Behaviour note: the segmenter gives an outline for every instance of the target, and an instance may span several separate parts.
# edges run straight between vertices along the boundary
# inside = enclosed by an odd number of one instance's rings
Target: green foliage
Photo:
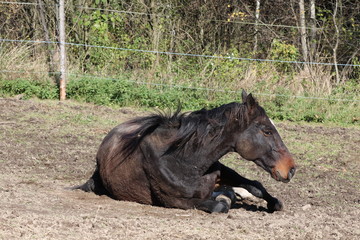
[[[11,80],[4,80],[0,79],[0,96],[12,95],[10,96],[15,95],[24,94],[23,98],[27,98],[36,97],[40,99],[54,99],[58,98],[58,90],[55,85],[48,81],[31,81],[23,79]]]
[[[152,65],[154,57],[152,54],[146,54],[123,50],[121,51],[111,48],[138,49],[147,49],[149,44],[142,31],[135,31],[127,26],[126,20],[123,16],[113,12],[105,12],[98,10],[83,14],[79,16],[74,17],[73,22],[80,25],[86,33],[86,44],[93,45],[102,46],[106,48],[96,48],[92,47],[69,49],[74,52],[71,54],[84,62],[81,62],[82,66],[86,71],[111,72],[119,70],[123,70],[137,68],[146,68]],[[69,36],[70,40],[78,35],[74,36]],[[143,26],[136,30],[140,30],[145,26]]]
[[[159,86],[156,86],[151,88],[145,85],[134,82],[118,79],[120,80],[114,80],[90,78],[83,78],[69,82],[67,89],[67,96],[70,98],[98,104],[124,106],[132,106],[154,108],[168,108],[175,109],[180,102],[184,109],[196,109],[206,107],[212,107],[220,103],[224,103],[231,100],[225,94],[218,94],[219,98],[222,95],[217,101],[211,102],[208,100],[209,94],[200,90],[171,88]]]
[[[75,99],[81,101],[90,102],[101,105],[125,106],[146,107],[144,108],[176,109],[180,102],[184,110],[194,110],[204,108],[211,108],[234,101],[239,101],[240,93],[226,92],[213,92],[209,90],[178,87],[171,87],[159,85],[146,85],[137,83],[124,78],[116,79],[108,79],[83,77],[83,78],[72,79],[67,86],[67,95],[69,99]],[[359,125],[360,107],[358,101],[346,101],[330,100],[344,98],[356,100],[358,95],[358,89],[346,85],[342,88],[340,88],[331,95],[328,100],[324,99],[314,99],[310,97],[299,98],[295,98],[291,92],[285,88],[278,88],[274,95],[255,95],[270,117],[279,120],[297,121],[318,122],[331,122],[345,124],[352,124]],[[55,85],[45,81],[20,80],[0,80],[0,96],[23,94],[25,98],[36,97],[43,99],[54,99],[58,98],[58,89]]]
[[[348,84],[349,82],[352,85],[359,85],[360,83],[360,59],[357,57],[356,57],[352,59],[352,64],[356,65],[358,65],[353,67],[350,76],[350,81],[345,82]],[[357,87],[358,91],[359,95],[360,93],[360,87]],[[354,87],[350,87],[356,89],[355,86]]]
[[[314,99],[310,97],[299,98],[275,96],[277,97],[271,97],[266,100],[262,100],[261,103],[264,107],[271,118],[296,122],[304,121],[308,122],[329,123],[329,122],[347,124],[352,124],[359,125],[360,107],[359,102],[353,101],[348,101],[330,100],[332,99],[336,99],[336,96],[331,96],[329,100],[323,99]],[[344,94],[341,98],[345,98]]]
[[[275,39],[274,39],[272,43],[272,47],[270,51],[271,58],[275,60],[286,61],[297,61],[300,55],[299,51],[294,45],[290,44],[286,44],[285,42]],[[288,73],[294,71],[294,64],[289,63],[285,62],[276,62],[275,65],[277,69],[279,72]]]
[[[230,59],[216,59],[214,62],[214,78],[218,80],[216,80],[220,85],[233,83],[239,81],[244,76],[247,69],[248,69],[249,63],[248,61],[233,59],[232,58],[247,57],[243,54],[240,54],[238,50],[234,48],[228,50],[228,54],[224,57],[228,57]]]

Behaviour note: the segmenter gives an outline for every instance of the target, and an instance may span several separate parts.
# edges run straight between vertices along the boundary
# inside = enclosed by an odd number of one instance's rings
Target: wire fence
[[[127,82],[139,84],[158,86],[170,87],[173,88],[190,89],[204,91],[222,92],[227,93],[236,93],[240,94],[242,92],[240,91],[229,90],[210,88],[198,87],[194,87],[179,85],[174,84],[154,83],[145,82],[141,81],[129,80],[124,80]],[[295,98],[313,100],[321,100],[334,101],[355,102],[360,102],[360,98],[359,100],[355,99],[346,99],[332,98],[314,97],[300,96],[292,95],[278,94],[266,93],[254,92],[253,94],[260,96],[284,97],[291,98]],[[83,74],[69,73],[70,76],[76,76],[94,78],[110,80],[118,80],[120,79],[112,77],[104,76],[99,76]]]
[[[158,83],[141,81],[131,80],[127,79],[127,80],[122,79],[121,81],[137,84],[144,85],[159,86],[169,88],[189,89],[193,90],[204,91],[218,92],[240,94],[242,91],[229,90],[201,87],[196,87],[173,84]],[[252,93],[258,96],[279,97],[294,98],[298,99],[313,100],[338,101],[336,102],[360,102],[360,99],[331,98],[307,96],[278,94],[258,92]],[[115,81],[119,81],[120,79],[116,77],[92,75],[88,74],[83,74],[68,72],[67,75],[71,77],[76,77],[73,79],[78,79],[79,77],[99,79],[104,80]],[[60,72],[35,71],[15,70],[6,70],[0,69],[0,73],[28,73],[35,74],[40,73],[38,74],[60,75]]]
[[[309,62],[301,61],[291,61],[271,59],[264,59],[248,58],[229,56],[206,55],[200,54],[184,53],[164,51],[148,50],[140,49],[136,49],[117,47],[104,46],[84,44],[82,43],[74,43],[64,42],[65,45],[72,46],[77,46],[93,48],[97,48],[117,50],[137,52],[148,53],[158,54],[173,55],[181,56],[200,57],[206,58],[223,59],[233,60],[250,61],[265,62],[284,63],[297,64],[318,65],[335,66],[360,67],[360,64],[331,63],[315,62],[307,61]],[[55,44],[59,44],[62,42],[54,41],[27,40],[5,39],[0,39],[0,41],[5,42],[29,43],[36,43]]]
[[[282,63],[311,65],[340,66],[347,67],[360,67],[360,64],[336,63],[296,61],[291,61],[272,59],[266,59],[250,58],[230,56],[209,55],[177,52],[163,51],[117,47],[103,46],[79,43],[66,42],[33,40],[0,38],[0,42],[24,43],[27,44],[64,44],[68,46],[93,48],[108,49],[120,51],[126,51],[156,54],[173,55],[177,56],[196,57],[231,60],[248,61],[263,62]],[[160,83],[152,83],[139,81],[125,80],[128,82],[139,84],[143,84],[155,86],[160,86],[172,88],[190,89],[204,91],[224,92],[231,93],[239,93],[239,91],[235,91],[211,88],[198,87],[194,87],[181,85]],[[253,93],[260,96],[268,96],[283,97],[316,100],[339,101],[356,102],[360,102],[360,99],[346,99],[330,98],[316,97],[302,96],[268,93]],[[96,11],[105,11],[126,14],[149,15],[155,15],[165,17],[169,17],[165,15],[151,14],[142,12],[124,11],[99,8],[87,7],[76,5],[78,8]],[[0,72],[5,73],[37,73],[55,75],[60,74],[60,72],[34,71],[12,70],[1,69]],[[82,74],[67,72],[67,76],[77,76],[93,78],[98,78],[110,80],[118,80],[120,79],[108,76],[101,76]],[[7,4],[30,5],[36,6],[41,4],[33,2],[16,2],[0,1],[0,4]],[[259,25],[278,27],[286,27],[299,28],[298,26],[294,26],[274,24],[255,23]],[[247,24],[256,24],[251,22],[245,22],[233,21],[234,23]],[[45,5],[54,6],[58,6],[58,4],[42,4]]]

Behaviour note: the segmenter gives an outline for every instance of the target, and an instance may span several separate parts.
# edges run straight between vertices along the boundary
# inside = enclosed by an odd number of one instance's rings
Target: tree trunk
[[[338,10],[339,0],[336,0],[335,3],[335,8],[333,12],[333,21],[335,29],[335,40],[336,38],[335,44],[333,48],[333,60],[335,69],[336,77],[336,83],[339,84],[340,82],[339,70],[337,64],[337,51],[339,43],[339,30],[337,20],[337,14]]]
[[[310,0],[310,19],[311,19],[310,23],[311,27],[310,38],[310,59],[311,61],[315,61],[317,59],[315,58],[316,52],[316,30],[317,32],[316,25],[316,17],[315,4],[315,0]]]
[[[151,36],[152,44],[152,50],[155,51],[159,51],[159,44],[161,35],[161,31],[159,26],[160,24],[159,16],[157,15],[158,13],[158,4],[159,4],[157,0],[150,0],[149,2],[145,1],[143,1],[144,7],[145,5],[147,9],[150,28],[149,36]],[[153,79],[154,74],[159,64],[160,58],[160,54],[156,53],[154,61],[152,62],[152,66],[150,72],[149,81],[152,81]]]
[[[307,41],[306,34],[305,14],[304,1],[304,0],[299,0],[299,7],[300,23],[300,27],[301,43],[303,56],[303,60],[307,62],[309,60],[308,57]]]
[[[258,45],[258,28],[260,13],[260,0],[256,0],[256,4],[255,17],[254,36],[254,41],[253,56],[255,57],[257,53]]]
[[[47,22],[46,23],[45,15],[44,4],[42,0],[38,0],[39,14],[39,19],[41,24],[43,28],[44,34],[44,39],[46,42],[50,42],[50,40]],[[46,46],[47,46],[48,58],[47,56],[49,67],[49,71],[51,75],[56,71],[56,62],[54,58],[54,52],[51,44],[47,43]]]

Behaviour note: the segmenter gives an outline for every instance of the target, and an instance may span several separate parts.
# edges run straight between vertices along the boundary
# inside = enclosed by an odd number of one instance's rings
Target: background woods
[[[179,85],[189,87],[236,91],[243,88],[264,93],[308,96],[344,98],[358,100],[360,75],[360,6],[356,0],[309,1],[299,0],[283,1],[239,0],[227,1],[205,0],[174,1],[164,0],[125,0],[121,1],[103,0],[67,0],[66,5],[66,41],[70,43],[80,43],[80,45],[67,45],[69,82],[79,80],[79,75],[108,76],[144,83],[149,88]],[[51,0],[35,0],[24,4],[9,4],[1,3],[0,14],[0,35],[2,39],[19,39],[24,40],[59,41],[57,5]],[[51,78],[46,72],[58,72],[58,48],[56,44],[2,42],[1,41],[0,61],[6,73],[1,75],[3,79],[17,79],[25,76],[32,79]],[[216,93],[208,90],[206,102],[218,99]],[[278,96],[279,108],[287,101]],[[212,57],[196,57],[183,54],[207,55]],[[92,45],[119,48],[111,49],[94,47]],[[357,119],[358,115],[353,115],[351,119]]]

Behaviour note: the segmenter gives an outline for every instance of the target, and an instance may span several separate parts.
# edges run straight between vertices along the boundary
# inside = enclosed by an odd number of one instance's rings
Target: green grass
[[[67,86],[67,98],[82,102],[94,103],[98,105],[115,106],[126,106],[146,108],[172,109],[176,109],[179,103],[182,105],[183,110],[195,110],[203,108],[212,108],[227,103],[235,101],[240,101],[240,93],[230,91],[218,92],[200,89],[180,88],[139,84],[130,81],[124,77],[117,80],[100,79],[84,77],[82,78],[72,79]],[[255,96],[259,99],[260,105],[264,107],[271,118],[282,121],[322,123],[339,125],[344,126],[360,126],[360,107],[358,102],[354,101],[340,101],[293,98],[281,96],[261,96]],[[11,96],[22,94],[25,99],[35,97],[42,99],[58,99],[58,91],[57,86],[47,81],[34,81],[21,79],[15,80],[8,80],[0,79],[0,96]],[[356,99],[356,94],[348,94],[340,95],[339,91],[327,97],[330,99],[337,98]],[[74,116],[70,116],[72,122],[83,121],[85,124],[97,120],[90,117]],[[281,91],[280,94],[294,95],[289,91]],[[258,91],[254,88],[254,92]]]

